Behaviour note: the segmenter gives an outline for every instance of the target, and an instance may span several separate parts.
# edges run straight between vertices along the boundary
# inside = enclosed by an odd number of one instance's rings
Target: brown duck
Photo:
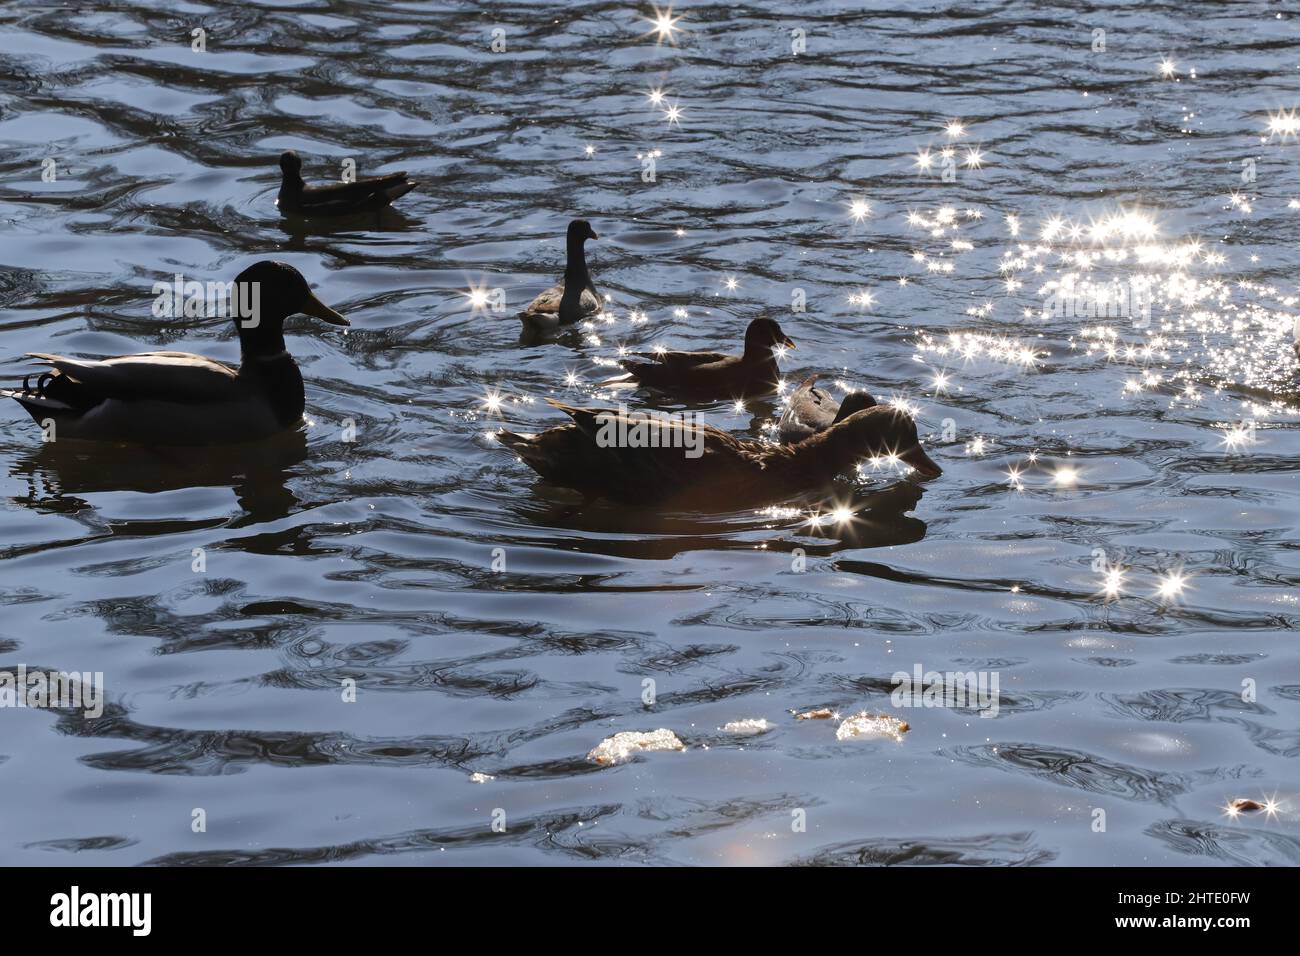
[[[854,413],[876,405],[874,398],[866,392],[857,391],[847,394],[842,402],[836,402],[829,392],[814,385],[819,375],[814,374],[804,381],[790,396],[778,425],[779,438],[782,442],[794,443],[826,429]]]
[[[305,216],[331,216],[344,215],[387,205],[415,187],[417,182],[409,179],[404,171],[372,177],[361,177],[352,182],[344,182],[313,186],[306,185],[301,175],[302,161],[294,151],[285,151],[280,158],[282,182],[278,197],[278,205],[282,212]]]
[[[560,282],[538,295],[519,316],[526,333],[539,334],[554,330],[562,325],[568,325],[600,312],[601,298],[590,275],[585,256],[585,241],[598,238],[588,221],[579,219],[569,223],[566,235],[566,270]]]
[[[711,426],[650,413],[578,408],[551,400],[551,404],[568,414],[573,421],[534,435],[500,431],[496,438],[548,481],[583,492],[633,503],[671,503],[678,506],[724,507],[767,503],[818,488],[865,457],[896,455],[922,478],[938,478],[942,470],[923,452],[912,417],[891,407],[878,406],[854,413],[793,446],[739,439]]]
[[[744,350],[741,355],[713,352],[668,351],[656,353],[635,353],[641,360],[624,360],[619,363],[640,384],[668,393],[707,399],[732,399],[767,394],[776,390],[780,377],[777,361],[778,349],[795,349],[795,344],[773,319],[757,318],[750,322],[745,334]]]

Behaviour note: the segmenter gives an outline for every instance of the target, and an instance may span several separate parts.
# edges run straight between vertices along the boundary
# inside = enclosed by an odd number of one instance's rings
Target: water
[[[1300,174],[1288,111],[1300,106],[1296,25],[1276,4],[1178,2],[1081,12],[1075,5],[928,3],[902,13],[841,3],[680,6],[676,45],[645,35],[649,5],[305,4],[7,4],[0,13],[4,76],[0,92],[0,322],[8,381],[32,369],[24,351],[103,355],[167,347],[238,361],[233,331],[220,321],[154,319],[150,286],[173,276],[226,280],[260,257],[291,261],[354,326],[346,335],[298,318],[288,338],[309,385],[305,435],[253,453],[85,452],[40,444],[38,429],[10,402],[1,427],[0,665],[103,671],[109,708],[96,720],[72,711],[0,710],[0,859],[7,863],[655,863],[1268,864],[1300,862],[1300,681],[1294,357],[1290,352]],[[856,520],[814,528],[801,513],[666,514],[593,504],[544,485],[485,435],[502,425],[527,430],[561,422],[544,398],[590,402],[619,346],[732,347],[757,313],[774,315],[800,346],[783,361],[791,382],[813,372],[913,404],[943,477],[922,487],[870,467],[850,499]],[[346,157],[364,173],[405,169],[423,184],[385,214],[302,230],[276,215],[277,153],[299,149],[310,180],[336,178]],[[614,321],[523,346],[514,312],[561,274],[564,224],[580,213],[593,220],[592,269]],[[1042,312],[1085,250],[1095,278],[1155,275],[1151,321]],[[891,707],[890,674],[917,666],[998,676],[997,717],[968,709]],[[671,729],[688,747],[599,768],[585,754],[614,732]],[[911,725],[903,737],[836,740],[836,723],[790,717],[814,708],[896,713]],[[703,408],[710,422],[758,438],[780,407],[771,400]],[[473,311],[470,288],[504,289],[507,312]],[[1276,797],[1277,813],[1225,814],[1228,799]],[[775,726],[742,738],[717,728],[756,717]],[[1125,568],[1108,598],[1107,568]]]

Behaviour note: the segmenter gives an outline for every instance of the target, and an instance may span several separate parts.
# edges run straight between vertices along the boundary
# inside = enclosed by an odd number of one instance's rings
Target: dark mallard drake
[[[256,304],[252,319],[235,318],[241,346],[241,364],[237,370],[202,356],[180,352],[153,352],[96,360],[31,353],[53,368],[41,374],[33,386],[28,375],[22,389],[0,390],[0,394],[16,399],[40,425],[53,421],[53,438],[167,445],[213,445],[255,441],[295,427],[301,422],[305,401],[303,379],[284,342],[282,325],[287,316],[302,313],[340,327],[349,325],[347,319],[318,300],[298,270],[283,262],[262,261],[241,272],[234,284],[243,302]]]
[[[417,182],[409,179],[404,171],[371,177],[361,177],[352,182],[342,182],[316,186],[306,186],[301,174],[302,161],[294,151],[286,151],[281,156],[282,184],[277,198],[280,211],[303,216],[334,216],[352,213],[387,205],[415,187]]]
[[[664,503],[684,507],[726,508],[771,502],[819,488],[864,457],[895,454],[924,478],[938,477],[942,470],[923,452],[912,417],[891,407],[878,406],[854,413],[821,432],[790,446],[741,439],[711,426],[639,412],[623,413],[610,409],[584,409],[550,401],[573,420],[532,436],[501,430],[496,438],[548,481],[584,492],[632,503]]]
[[[585,255],[585,241],[598,238],[587,220],[574,220],[568,226],[566,238],[566,268],[562,280],[536,297],[519,316],[527,332],[539,333],[553,330],[559,326],[572,324],[585,317],[598,313],[602,308],[601,298],[590,276]]]
[[[839,403],[825,390],[814,387],[818,376],[814,374],[803,382],[790,396],[778,426],[779,437],[782,442],[791,443],[800,441],[826,428],[856,412],[876,405],[874,398],[865,392],[851,392]]]
[[[734,399],[771,393],[776,390],[780,377],[777,361],[778,349],[795,349],[795,344],[773,319],[758,318],[751,321],[746,330],[743,355],[712,352],[667,351],[655,353],[635,353],[641,360],[621,360],[620,365],[641,384],[667,393],[709,399]]]

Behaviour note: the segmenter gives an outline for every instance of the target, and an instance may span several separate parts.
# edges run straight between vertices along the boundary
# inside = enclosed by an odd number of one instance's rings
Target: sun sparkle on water
[[[1160,579],[1156,594],[1165,601],[1170,601],[1180,596],[1186,587],[1186,576],[1180,572],[1170,571]]]
[[[670,5],[666,10],[662,10],[657,6],[653,6],[653,17],[644,18],[645,22],[651,23],[651,29],[647,33],[657,34],[657,42],[661,43],[665,40],[675,44],[675,34],[685,29],[676,25],[682,20],[681,16],[673,17],[673,9]]]

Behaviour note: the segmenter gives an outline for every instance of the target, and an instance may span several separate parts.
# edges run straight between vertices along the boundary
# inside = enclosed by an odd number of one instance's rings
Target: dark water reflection
[[[32,451],[19,454],[12,462],[10,477],[27,482],[27,494],[12,496],[11,502],[40,512],[49,511],[70,514],[95,511],[86,497],[105,492],[133,492],[143,496],[200,487],[231,488],[244,515],[235,517],[228,526],[258,525],[287,516],[300,503],[287,485],[308,456],[306,437],[299,431],[257,443],[216,449],[143,448],[74,441],[41,443]],[[140,525],[138,533],[166,534],[183,528],[170,527],[165,519],[156,523],[146,519],[117,528],[117,533],[132,532],[132,525]]]
[[[1064,864],[1293,865],[1300,860],[1296,376],[1284,325],[1295,310],[1300,142],[1268,121],[1300,106],[1295,25],[1278,4],[847,4],[687,6],[679,44],[654,44],[637,4],[384,4],[338,1],[295,6],[11,3],[0,9],[0,336],[9,381],[31,370],[28,350],[91,355],[178,348],[236,361],[233,330],[205,318],[164,323],[149,314],[154,280],[227,278],[268,255],[292,262],[354,325],[346,334],[291,320],[287,338],[307,380],[308,425],[283,441],[201,455],[46,444],[16,405],[0,427],[0,665],[104,672],[105,713],[0,709],[0,863],[217,864],[661,863],[993,866]],[[593,502],[543,483],[486,436],[500,426],[533,431],[561,420],[545,398],[592,404],[621,347],[733,348],[757,314],[773,315],[799,344],[782,365],[792,383],[814,372],[913,406],[943,478],[919,487],[882,468],[769,512],[672,513]],[[422,185],[392,209],[327,221],[279,217],[277,154],[299,150],[312,182],[334,178],[347,157],[364,173],[404,169]],[[514,313],[561,274],[564,224],[577,213],[592,219],[591,266],[611,319],[534,342],[522,339]],[[1149,324],[1042,314],[1051,282],[1128,271],[1158,273],[1162,291]],[[894,708],[892,674],[923,669],[997,673],[996,718],[971,707]],[[1143,242],[1043,237],[1053,216],[1086,229],[1138,209],[1165,245],[1138,268]],[[912,727],[901,739],[836,740],[835,723],[790,716],[814,708],[899,713]],[[599,767],[585,755],[613,732],[670,728],[688,748]],[[693,406],[710,423],[750,438],[767,435],[779,402]],[[1234,796],[1277,797],[1278,814],[1224,815]],[[504,311],[474,310],[470,289],[502,289]],[[1119,596],[1108,599],[1098,557],[1125,569]],[[673,126],[645,94],[659,87],[684,112]],[[748,717],[773,725],[754,737],[721,729]],[[209,51],[191,53],[190,29],[202,24]],[[947,144],[956,143],[953,181],[941,174]]]

